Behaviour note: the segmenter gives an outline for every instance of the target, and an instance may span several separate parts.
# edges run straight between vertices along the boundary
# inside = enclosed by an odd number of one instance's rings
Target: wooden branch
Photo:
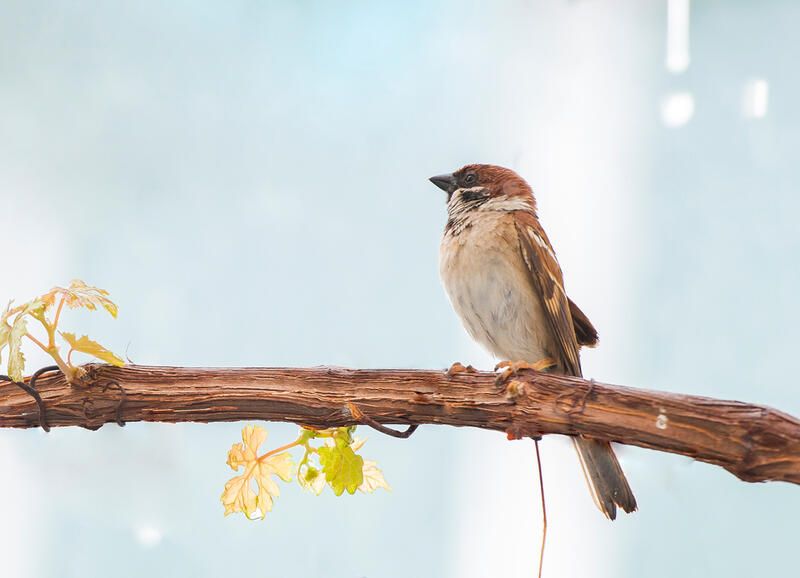
[[[47,409],[47,421],[53,426],[75,425],[94,428],[115,421],[123,387],[126,396],[120,415],[126,421],[183,422],[210,422],[252,420],[285,421],[321,428],[354,424],[360,411],[381,424],[435,424],[476,427],[504,432],[513,438],[534,437],[544,434],[584,435],[679,454],[721,466],[746,482],[777,480],[800,484],[800,420],[771,408],[738,402],[613,386],[575,378],[525,371],[504,386],[496,386],[493,372],[461,373],[451,377],[440,371],[406,370],[355,370],[329,367],[305,368],[198,368],[89,365],[86,386],[69,386],[60,373],[46,374],[36,382]],[[38,427],[39,419],[35,400],[12,383],[0,384],[0,427]]]

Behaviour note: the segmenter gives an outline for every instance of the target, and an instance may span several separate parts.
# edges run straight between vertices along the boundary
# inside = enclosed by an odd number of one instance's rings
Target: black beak
[[[449,194],[451,194],[455,191],[457,187],[455,178],[453,174],[441,174],[443,175],[432,176],[429,180],[438,187]]]

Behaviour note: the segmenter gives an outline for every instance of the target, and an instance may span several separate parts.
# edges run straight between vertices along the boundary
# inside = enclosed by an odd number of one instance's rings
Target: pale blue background
[[[121,307],[120,319],[75,315],[66,320],[139,363],[202,365],[332,365],[444,368],[457,359],[488,367],[492,362],[469,343],[440,288],[437,271],[438,240],[444,220],[444,198],[425,178],[471,162],[495,162],[520,170],[539,194],[543,219],[562,260],[570,292],[600,328],[602,347],[585,355],[586,374],[611,382],[763,402],[800,415],[800,396],[794,373],[800,323],[800,212],[799,8],[794,2],[694,2],[691,15],[691,65],[680,75],[664,67],[666,3],[627,0],[462,2],[2,2],[0,6],[0,211],[4,225],[0,298],[26,298],[77,276],[109,290]],[[491,433],[426,427],[406,442],[371,434],[364,453],[379,460],[394,491],[346,498],[312,497],[289,485],[264,523],[223,516],[218,497],[230,472],[223,461],[241,425],[130,425],[123,430],[0,431],[0,561],[3,577],[81,578],[114,577],[318,576],[327,578],[531,576],[536,566],[539,524],[532,446]],[[796,569],[800,489],[783,484],[747,485],[717,468],[631,447],[619,451],[642,510],[611,525],[594,510],[568,444],[549,438],[544,444],[551,535],[545,575],[634,577],[791,575]],[[660,103],[674,91],[691,93],[696,109],[686,125],[671,129],[661,121]],[[744,86],[753,76],[769,82],[769,107],[764,119],[745,118],[740,107]],[[270,443],[286,443],[296,428],[269,423]],[[31,354],[30,369],[45,361]]]

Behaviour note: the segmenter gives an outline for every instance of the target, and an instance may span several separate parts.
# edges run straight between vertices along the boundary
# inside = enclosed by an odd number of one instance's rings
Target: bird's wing
[[[535,216],[529,212],[517,211],[516,226],[521,254],[529,273],[528,277],[536,294],[540,295],[549,325],[559,349],[557,353],[560,357],[559,362],[565,372],[570,375],[581,376],[581,369],[579,355],[579,347],[570,310],[570,302],[564,290],[562,273],[554,252],[547,237]]]
[[[597,345],[599,339],[597,331],[588,318],[576,304],[572,300],[568,298],[569,305],[576,337],[579,345],[582,346],[593,347]]]

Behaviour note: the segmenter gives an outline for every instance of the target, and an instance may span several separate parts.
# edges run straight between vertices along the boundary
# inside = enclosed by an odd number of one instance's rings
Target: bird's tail
[[[621,507],[627,514],[637,509],[636,501],[611,445],[610,442],[580,437],[573,437],[574,444],[580,459],[581,465],[595,503],[608,519],[614,520],[616,516],[617,506]]]

